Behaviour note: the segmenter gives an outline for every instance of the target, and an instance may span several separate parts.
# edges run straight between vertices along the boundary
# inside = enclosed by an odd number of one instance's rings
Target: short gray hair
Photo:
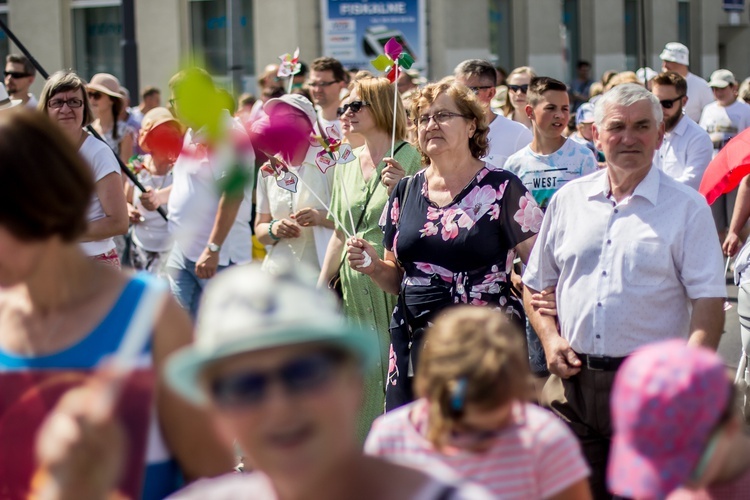
[[[594,119],[597,127],[601,127],[607,114],[607,109],[612,105],[629,106],[641,101],[648,101],[652,109],[652,114],[658,125],[663,121],[663,112],[659,100],[649,91],[644,87],[640,85],[631,83],[618,85],[614,87],[601,96],[596,102],[594,113]]]

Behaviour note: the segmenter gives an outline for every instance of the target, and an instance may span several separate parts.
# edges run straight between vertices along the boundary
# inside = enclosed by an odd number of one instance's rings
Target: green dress
[[[375,369],[366,375],[364,398],[358,429],[358,436],[363,443],[374,419],[384,413],[385,384],[388,372],[390,339],[389,328],[391,316],[397,301],[397,296],[388,294],[380,289],[368,276],[353,270],[345,263],[341,267],[344,313],[354,323],[377,337],[380,348],[380,358]],[[357,159],[347,164],[336,165],[330,210],[350,234],[352,230],[347,201],[351,203],[354,224],[359,220],[368,197],[372,193],[357,235],[372,244],[382,259],[384,253],[383,242],[383,233],[379,225],[380,218],[388,201],[387,189],[380,181],[380,174],[385,165],[382,161],[368,182],[364,181],[358,157],[364,147],[353,150]],[[407,143],[400,147],[398,143],[395,157],[409,176],[421,169],[421,157],[417,150]],[[329,214],[329,219],[334,220]]]

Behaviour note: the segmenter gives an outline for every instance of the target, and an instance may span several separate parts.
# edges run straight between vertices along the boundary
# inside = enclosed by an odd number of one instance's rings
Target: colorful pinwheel
[[[297,186],[299,179],[297,175],[289,171],[288,166],[280,159],[272,155],[268,155],[269,161],[260,168],[260,172],[263,178],[273,175],[276,179],[276,184],[281,188],[293,193],[297,193]]]
[[[312,137],[323,149],[317,153],[316,160],[317,167],[324,173],[330,168],[336,164],[344,164],[352,161],[356,158],[350,145],[346,143],[342,143],[335,128],[331,126],[324,133],[321,129],[321,135]]]
[[[409,53],[405,51],[403,47],[395,38],[391,38],[384,46],[384,54],[380,55],[375,59],[370,62],[378,71],[387,72],[386,77],[392,82],[396,81],[398,70],[399,67],[405,70],[410,69],[415,60]]]
[[[287,93],[291,93],[293,77],[301,71],[301,65],[298,61],[299,57],[299,47],[295,50],[294,55],[287,53],[279,57],[281,61],[276,75],[281,78],[289,78],[288,88]]]

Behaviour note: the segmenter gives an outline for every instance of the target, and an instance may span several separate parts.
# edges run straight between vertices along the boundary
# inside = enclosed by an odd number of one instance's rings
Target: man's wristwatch
[[[207,247],[211,253],[212,252],[215,253],[220,251],[221,247],[222,246],[211,242],[209,243],[208,243]]]

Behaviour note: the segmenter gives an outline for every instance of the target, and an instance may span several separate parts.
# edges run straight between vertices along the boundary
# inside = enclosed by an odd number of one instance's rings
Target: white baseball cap
[[[713,72],[708,83],[710,87],[715,88],[725,88],[730,85],[736,85],[737,82],[732,72],[728,70],[724,69],[720,69]]]
[[[676,42],[671,42],[666,44],[666,45],[659,57],[663,61],[673,62],[687,66],[689,65],[689,49],[683,44]]]
[[[312,103],[305,97],[299,94],[285,94],[277,98],[270,99],[263,105],[263,109],[268,115],[274,107],[280,104],[285,104],[293,107],[303,112],[307,117],[313,127],[315,127],[317,120],[317,115]]]
[[[0,83],[0,110],[4,110],[12,108],[21,104],[22,103],[22,99],[10,99],[9,95],[6,88],[4,84]]]
[[[585,123],[592,123],[595,121],[594,116],[594,105],[589,102],[581,104],[576,113],[576,124]]]
[[[316,274],[299,269],[289,262],[284,272],[274,275],[262,271],[259,264],[236,266],[220,273],[210,281],[205,290],[197,318],[196,337],[194,343],[175,352],[167,360],[165,368],[166,379],[171,388],[187,400],[199,405],[207,403],[206,396],[200,387],[200,374],[207,365],[235,355],[286,346],[320,343],[334,345],[352,353],[361,360],[363,367],[368,367],[380,356],[376,336],[370,335],[349,324],[339,312],[335,296],[329,290],[316,289]]]

